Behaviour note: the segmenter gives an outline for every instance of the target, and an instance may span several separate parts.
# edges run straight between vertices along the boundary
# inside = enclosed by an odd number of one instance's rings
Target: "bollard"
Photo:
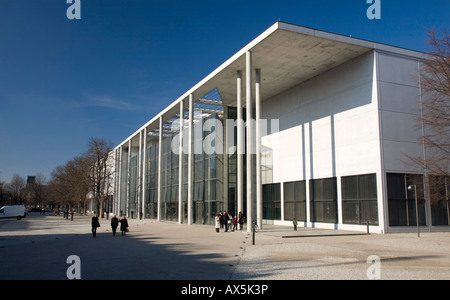
[[[253,220],[252,225],[252,245],[255,245],[255,241],[256,225],[256,220]]]

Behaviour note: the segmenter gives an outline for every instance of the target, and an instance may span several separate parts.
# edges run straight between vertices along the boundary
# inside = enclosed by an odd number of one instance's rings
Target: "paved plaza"
[[[366,279],[370,278],[391,279],[450,279],[450,232],[422,232],[420,240],[415,233],[381,235],[373,234],[369,235],[353,232],[299,228],[295,233],[290,227],[267,226],[256,234],[256,244],[252,246],[252,236],[245,232],[224,232],[216,233],[214,227],[197,225],[191,226],[147,220],[129,220],[130,232],[124,237],[118,232],[113,238],[108,219],[100,219],[101,226],[96,237],[92,237],[89,217],[75,217],[73,222],[59,216],[32,214],[19,221],[14,219],[0,220],[0,280],[11,279],[67,279],[67,271],[71,264],[67,262],[68,256],[75,255],[80,258],[80,279],[107,279],[231,280],[328,279]]]

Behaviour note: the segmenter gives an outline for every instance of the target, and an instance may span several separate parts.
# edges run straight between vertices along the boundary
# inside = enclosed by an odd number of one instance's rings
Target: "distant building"
[[[213,224],[215,214],[224,210],[236,216],[242,210],[249,224],[256,219],[261,227],[265,223],[290,225],[295,217],[300,226],[365,231],[368,222],[371,232],[385,233],[401,230],[415,230],[416,222],[415,192],[407,188],[413,185],[417,188],[419,224],[431,229],[449,225],[449,193],[441,193],[443,199],[430,199],[423,170],[407,162],[407,156],[426,156],[418,139],[421,135],[420,125],[416,124],[423,98],[420,85],[421,67],[427,54],[283,23],[277,22],[171,104],[114,149],[115,159],[114,214],[193,224]],[[448,192],[446,177],[438,188]],[[246,120],[245,127],[240,123],[235,120]]]
[[[36,176],[28,176],[27,179],[27,185],[34,185],[36,182]]]

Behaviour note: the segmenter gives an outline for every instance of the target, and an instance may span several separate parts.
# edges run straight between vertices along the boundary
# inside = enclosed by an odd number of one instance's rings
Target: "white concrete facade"
[[[420,70],[425,54],[323,32],[285,23],[277,22],[118,146],[115,150],[117,171],[115,193],[116,214],[130,206],[130,199],[134,199],[134,209],[159,220],[166,219],[171,212],[178,223],[211,222],[212,215],[220,210],[245,211],[247,223],[257,220],[259,226],[263,226],[263,221],[278,224],[292,224],[292,216],[301,215],[300,226],[356,230],[365,231],[369,221],[371,232],[385,233],[401,228],[410,229],[410,220],[403,228],[399,217],[389,212],[388,180],[387,174],[423,174],[423,170],[408,163],[406,156],[425,156],[424,150],[419,141],[422,131],[417,121],[421,106]],[[256,119],[256,123],[247,122],[245,128],[238,121],[236,145],[224,144],[224,149],[241,149],[234,162],[232,152],[212,157],[217,165],[212,166],[212,160],[204,160],[211,169],[206,169],[200,179],[196,170],[201,159],[194,154],[195,126],[204,114],[194,112],[197,103],[208,103],[223,106],[223,110],[209,111],[208,118],[213,117],[224,124],[233,108],[237,111],[237,118]],[[182,132],[182,143],[177,149],[188,148],[188,153],[172,162],[172,167],[163,165],[164,139],[172,139],[170,131]],[[259,119],[276,120],[269,132],[261,131]],[[424,194],[427,227],[431,228],[430,200]],[[205,99],[204,95],[215,89],[220,96],[218,100]],[[170,183],[162,176],[170,171],[176,172],[176,181]],[[289,199],[287,189],[295,186],[295,199]],[[224,141],[233,132],[224,129]],[[158,155],[151,157],[154,145],[158,150]],[[178,129],[174,130],[173,119],[178,119]],[[176,198],[165,197],[170,189]],[[395,217],[395,229],[388,220]],[[199,188],[203,194],[203,200],[198,199]],[[129,181],[137,177],[138,185]],[[136,175],[131,176],[133,165]],[[138,192],[133,196],[132,189]],[[295,212],[287,211],[294,207]]]

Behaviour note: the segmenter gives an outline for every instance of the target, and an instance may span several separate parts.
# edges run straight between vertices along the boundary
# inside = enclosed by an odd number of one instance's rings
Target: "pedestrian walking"
[[[233,233],[236,229],[237,232],[237,227],[238,221],[236,215],[233,219],[233,231],[232,229]]]
[[[92,231],[93,237],[96,237],[96,232],[98,227],[100,227],[99,218],[98,220],[97,214],[94,214],[93,218],[92,216],[92,223],[91,221],[92,227]]]
[[[126,236],[126,232],[128,232],[128,224],[127,220],[125,216],[123,216],[123,218],[119,221],[120,223],[120,228],[122,235],[122,236]]]
[[[229,213],[228,215],[228,219],[227,221],[228,225],[228,229],[231,231],[232,231],[233,219],[232,215]]]
[[[111,220],[111,224],[113,235],[114,236],[115,236],[117,228],[119,224],[119,221],[115,214]]]
[[[217,233],[219,232],[220,228],[220,219],[219,214],[216,214],[215,219],[215,228]]]
[[[298,223],[295,217],[293,220],[294,231],[297,231],[297,227]]]
[[[228,223],[229,219],[228,212],[227,214],[225,210],[223,213],[223,221],[225,228],[225,232],[228,232]]]
[[[244,216],[242,212],[239,212],[238,217],[239,229],[242,230],[243,230],[244,218]]]
[[[219,211],[219,216],[220,228],[222,229],[224,228],[224,224],[223,219],[224,219],[222,211]]]

